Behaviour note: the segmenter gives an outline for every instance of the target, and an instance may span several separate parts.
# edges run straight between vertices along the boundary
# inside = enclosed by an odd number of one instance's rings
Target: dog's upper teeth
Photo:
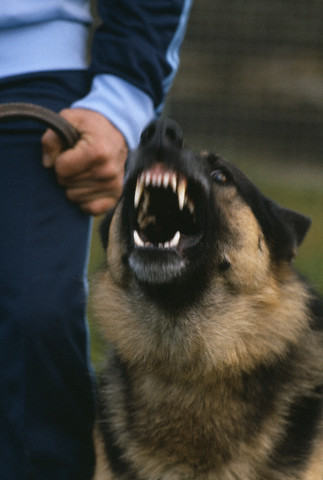
[[[185,180],[183,179],[181,179],[178,184],[177,191],[178,201],[180,210],[183,210],[185,203],[185,199],[187,202],[186,195],[186,187],[187,185]]]
[[[192,214],[190,215],[194,215],[195,209],[193,202],[191,200],[187,200],[187,208],[188,206],[189,212]],[[187,197],[185,198],[187,199]]]
[[[170,174],[171,173],[167,172],[164,174],[163,181],[163,186],[165,189],[168,188],[170,178]]]
[[[160,187],[161,187],[161,185],[163,181],[163,175],[160,173],[157,177],[157,186]]]
[[[135,191],[134,204],[135,208],[137,208],[139,204],[140,200],[144,187],[144,181],[145,183],[144,177],[142,174],[141,177],[137,179],[136,189]]]
[[[177,179],[176,174],[172,173],[174,174],[171,174],[170,181],[172,189],[175,195],[177,188]]]
[[[151,173],[149,171],[142,173],[142,178],[144,179],[145,185],[145,186],[149,186],[151,181]]]
[[[136,209],[139,205],[140,201],[144,188],[149,186],[158,187],[158,188],[162,187],[166,189],[170,186],[175,194],[177,194],[179,207],[181,211],[187,203],[188,204],[191,212],[194,207],[192,203],[189,203],[186,193],[187,186],[187,182],[185,178],[178,179],[176,173],[168,171],[164,172],[152,172],[147,170],[138,177],[135,192],[134,201],[134,205]]]
[[[158,174],[157,173],[153,173],[152,175],[151,182],[152,186],[156,187],[157,185],[158,178]]]

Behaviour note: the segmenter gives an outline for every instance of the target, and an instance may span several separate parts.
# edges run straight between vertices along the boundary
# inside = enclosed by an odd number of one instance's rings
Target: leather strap
[[[76,129],[67,121],[61,116],[49,109],[38,105],[27,103],[9,103],[0,105],[0,122],[15,120],[27,119],[40,122],[55,131],[62,141],[64,149],[72,148],[76,144],[80,137],[80,135]]]

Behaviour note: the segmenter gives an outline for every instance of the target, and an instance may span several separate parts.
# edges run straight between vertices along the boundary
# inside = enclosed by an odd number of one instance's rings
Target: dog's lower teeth
[[[180,233],[181,232],[177,231],[174,236],[171,240],[164,243],[159,243],[158,247],[161,248],[168,249],[177,247],[179,242],[180,237]]]
[[[171,240],[164,243],[159,243],[158,246],[159,249],[168,249],[177,247],[179,243],[180,237],[180,233],[181,232],[177,231],[174,236]],[[136,230],[134,230],[133,235],[134,242],[135,246],[140,247],[151,247],[154,245],[149,242],[144,242],[141,238],[139,234]]]
[[[170,243],[170,247],[177,247],[180,239],[180,233],[181,232],[177,231],[172,239],[171,241],[170,239],[169,245]]]
[[[134,229],[133,236],[135,245],[139,247],[144,247],[145,245],[141,238],[140,237],[137,231],[135,230]]]

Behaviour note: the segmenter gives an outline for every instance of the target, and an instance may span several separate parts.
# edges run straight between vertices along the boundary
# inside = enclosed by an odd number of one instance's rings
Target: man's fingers
[[[91,170],[93,166],[93,162],[92,151],[90,147],[81,139],[75,147],[64,152],[57,156],[55,163],[55,168],[57,176],[62,179],[75,178],[85,174]]]
[[[115,199],[107,198],[104,198],[100,199],[94,199],[93,201],[81,203],[80,206],[81,208],[84,212],[94,216],[103,214],[115,206],[116,202],[116,200]]]
[[[101,213],[112,207],[121,193],[125,162],[128,149],[123,135],[104,117],[100,114],[89,110],[81,109],[67,109],[59,113],[77,129],[81,137],[73,148],[63,151],[60,141],[54,132],[48,130],[43,137],[43,151],[44,157],[43,162],[46,167],[54,166],[58,183],[64,187],[68,198],[73,202],[78,203],[82,209],[95,215]]]
[[[82,210],[93,215],[98,215],[102,213],[115,206],[116,203],[120,195],[121,191],[117,189],[112,192],[110,189],[99,191],[96,189],[91,190],[87,189],[79,188],[70,188],[66,190],[66,195],[68,199],[74,203],[79,204]]]
[[[63,146],[60,139],[56,133],[52,130],[48,129],[44,134],[41,140],[42,146],[42,150],[43,154],[42,163],[44,167],[49,168],[54,166],[56,157],[62,152]]]
[[[114,182],[122,183],[124,172],[123,162],[117,163],[113,162],[109,163],[105,162],[99,162],[98,159],[87,158],[86,160],[83,156],[81,161],[73,160],[70,155],[65,157],[63,153],[56,159],[55,168],[58,182],[63,186],[67,188],[87,187],[91,187],[92,184],[97,186],[100,189],[105,187],[104,183],[113,185]],[[82,168],[80,168],[80,163],[82,163]]]

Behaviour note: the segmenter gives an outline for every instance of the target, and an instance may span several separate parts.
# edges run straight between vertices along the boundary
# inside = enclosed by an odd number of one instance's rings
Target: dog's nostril
[[[172,144],[175,145],[180,148],[182,146],[183,142],[183,138],[182,133],[178,126],[177,125],[172,127],[170,126],[166,127],[165,132],[165,136],[167,141]]]
[[[181,129],[175,121],[168,119],[160,119],[150,124],[144,131],[141,136],[141,140],[140,142],[141,146],[147,146],[149,145],[158,147],[163,146],[169,145],[174,147],[181,148],[183,144],[183,135]]]
[[[168,120],[165,120],[165,124],[163,126],[163,142],[169,144],[178,148],[181,148],[183,145],[183,134],[181,129],[178,124],[174,121],[170,119],[166,119]]]
[[[142,132],[140,140],[141,145],[147,145],[153,138],[155,134],[156,130],[156,126],[155,122],[151,124]]]

